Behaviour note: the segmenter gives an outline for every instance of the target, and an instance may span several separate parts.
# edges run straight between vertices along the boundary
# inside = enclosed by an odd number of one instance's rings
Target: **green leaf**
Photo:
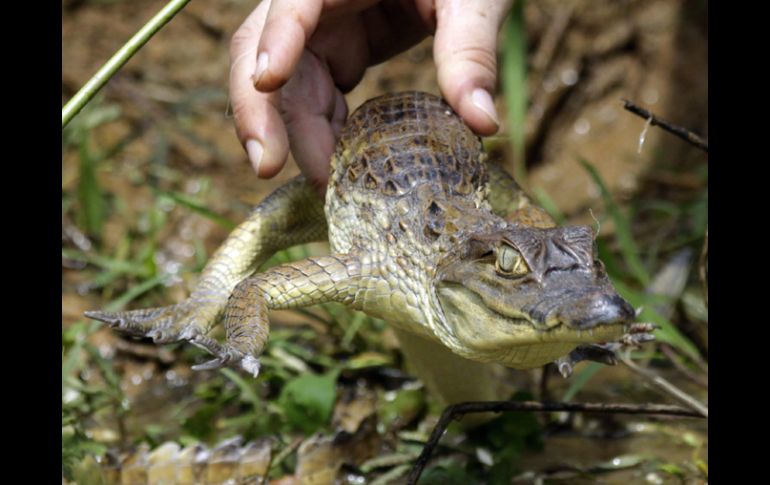
[[[425,394],[423,389],[401,389],[395,392],[395,396],[389,396],[387,393],[382,395],[377,406],[377,411],[380,422],[389,428],[398,421],[401,426],[406,424],[417,416],[425,406]]]
[[[305,374],[292,379],[283,387],[278,400],[284,411],[290,425],[308,434],[312,433],[327,424],[330,418],[336,398],[336,380],[340,369],[334,369],[322,375]]]

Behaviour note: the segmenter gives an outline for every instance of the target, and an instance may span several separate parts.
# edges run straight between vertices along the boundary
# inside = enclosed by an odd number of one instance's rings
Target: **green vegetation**
[[[523,187],[528,187],[528,181],[525,154],[525,140],[526,118],[528,101],[527,76],[527,51],[524,13],[525,1],[515,1],[513,10],[504,27],[505,37],[501,73],[502,86],[507,108],[510,140],[513,153],[514,178]]]

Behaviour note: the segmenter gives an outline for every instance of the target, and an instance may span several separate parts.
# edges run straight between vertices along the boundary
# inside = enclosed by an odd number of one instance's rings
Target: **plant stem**
[[[643,377],[661,389],[668,394],[691,408],[704,417],[708,419],[708,407],[692,396],[683,391],[672,384],[664,378],[649,370],[636,365],[628,356],[622,355],[618,355],[621,361],[634,372]]]
[[[170,0],[164,7],[109,59],[97,72],[65,105],[62,110],[62,129],[66,126],[71,120],[115,74],[146,42],[180,11],[191,0]]]

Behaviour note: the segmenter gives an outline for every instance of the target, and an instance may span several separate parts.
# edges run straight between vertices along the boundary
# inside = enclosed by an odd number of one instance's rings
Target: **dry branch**
[[[407,478],[407,485],[415,485],[443,434],[453,419],[471,413],[522,411],[547,412],[563,411],[576,412],[591,412],[621,414],[645,414],[703,418],[700,413],[676,406],[653,404],[615,404],[593,403],[559,402],[509,401],[487,401],[483,402],[467,402],[450,405],[444,409],[441,416]]]
[[[652,126],[658,125],[663,129],[677,136],[691,144],[703,150],[708,154],[708,145],[707,140],[705,140],[690,130],[671,123],[655,115],[649,111],[639,106],[628,100],[623,100],[625,109],[649,121]]]

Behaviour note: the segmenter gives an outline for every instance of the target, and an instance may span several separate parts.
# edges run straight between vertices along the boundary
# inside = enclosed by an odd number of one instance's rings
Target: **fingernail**
[[[265,52],[263,52],[258,55],[256,71],[254,75],[254,82],[255,86],[258,84],[268,68],[269,60],[269,55]]]
[[[245,144],[246,150],[250,161],[254,169],[259,177],[260,171],[260,166],[263,153],[263,149],[261,144],[257,141],[253,139],[249,139]]]
[[[472,93],[471,99],[474,105],[486,114],[489,119],[496,125],[500,125],[494,102],[489,92],[481,88],[477,88]]]

